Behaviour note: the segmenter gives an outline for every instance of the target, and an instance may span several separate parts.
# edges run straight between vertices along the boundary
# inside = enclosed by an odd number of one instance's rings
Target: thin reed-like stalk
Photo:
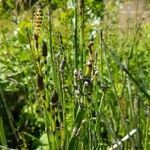
[[[84,61],[84,9],[85,5],[84,7],[85,3],[84,0],[79,0],[78,2],[78,6],[79,20],[79,33],[80,31],[79,40],[79,47],[81,60],[80,61],[81,68],[83,71]]]
[[[108,72],[109,77],[111,82],[111,84],[115,98],[117,102],[119,110],[121,115],[122,121],[123,121],[126,132],[128,132],[128,127],[125,119],[123,115],[121,107],[119,102],[119,98],[117,92],[116,87],[114,83],[114,82],[110,69],[110,67],[106,53],[106,46],[104,42],[105,41],[102,41],[103,45],[103,55],[106,65]],[[103,35],[101,32],[102,38],[100,39],[103,39]],[[101,31],[102,33],[102,30]]]
[[[2,117],[0,115],[0,142],[2,145],[7,147],[7,144],[5,134],[3,123]]]
[[[116,63],[120,68],[121,69],[129,76],[130,80],[132,80],[132,81],[137,87],[145,96],[146,97],[149,99],[150,99],[150,95],[149,94],[140,84],[132,75],[120,62],[118,58],[112,50],[109,50],[110,53]]]
[[[79,57],[78,52],[78,10],[77,12],[78,8],[77,1],[79,0],[74,0],[74,6],[75,4],[74,9],[74,16],[75,20],[74,35],[74,65],[75,69],[77,69],[79,64],[78,63],[79,59],[78,61]]]

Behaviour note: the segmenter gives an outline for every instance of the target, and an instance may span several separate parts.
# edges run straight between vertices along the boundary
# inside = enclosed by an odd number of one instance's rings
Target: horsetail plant
[[[72,2],[74,5],[74,17],[75,21],[73,33],[69,33],[71,37],[74,36],[73,48],[72,52],[70,49],[71,45],[66,42],[64,34],[63,34],[55,28],[53,17],[53,9],[54,1],[49,1],[48,10],[48,36],[49,40],[42,39],[40,32],[42,25],[42,18],[43,14],[42,7],[38,3],[36,7],[34,20],[35,24],[34,33],[34,37],[35,51],[32,50],[36,62],[35,67],[37,78],[36,89],[37,87],[37,100],[40,107],[42,107],[46,132],[48,143],[48,148],[53,150],[58,149],[67,149],[71,150],[82,149],[99,149],[101,148],[106,149],[112,145],[112,148],[120,148],[125,143],[128,147],[127,138],[129,141],[133,148],[136,144],[134,137],[130,138],[130,130],[132,130],[126,118],[127,116],[125,111],[121,105],[123,94],[126,87],[124,78],[124,85],[122,88],[121,96],[120,97],[114,81],[112,68],[115,68],[109,60],[113,58],[120,67],[131,79],[144,94],[149,98],[148,92],[146,92],[120,62],[117,57],[111,50],[109,51],[103,35],[103,28],[100,29],[100,35],[94,34],[95,37],[91,36],[90,41],[86,43],[86,37],[85,29],[87,29],[85,25],[85,8],[89,8],[85,4],[85,0],[75,0]],[[129,134],[125,136],[122,140],[118,141],[119,134],[122,134],[122,130]],[[114,104],[119,110],[114,110]],[[68,63],[70,58],[73,65]],[[95,46],[96,39],[99,43]],[[97,51],[96,46],[100,46]],[[123,121],[123,125],[119,122]],[[111,143],[115,142],[115,144]]]
[[[47,71],[46,73],[47,65],[47,49],[47,45],[45,41],[43,41],[42,50],[39,50],[39,34],[42,23],[43,15],[42,7],[41,3],[37,3],[36,8],[35,6],[34,18],[34,22],[35,24],[34,29],[34,33],[35,49],[36,51],[34,52],[36,57],[37,78],[37,89],[38,87],[37,93],[37,97],[40,104],[41,102],[44,113],[45,128],[47,133],[48,145],[51,150],[50,133],[50,128],[49,130],[50,123],[50,119],[47,112],[48,102],[48,97],[47,86],[45,86],[45,79],[47,82],[47,75],[46,77]],[[44,62],[41,61],[44,60]]]

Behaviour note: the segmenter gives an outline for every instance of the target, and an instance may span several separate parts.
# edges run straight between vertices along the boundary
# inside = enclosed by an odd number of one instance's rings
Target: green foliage
[[[0,88],[1,92],[0,99],[0,146],[19,149],[43,149],[47,150],[66,149],[82,149],[110,149],[117,141],[122,139],[121,146],[125,149],[148,149],[150,145],[149,139],[150,135],[150,124],[149,120],[150,114],[149,110],[150,80],[150,61],[150,47],[149,43],[150,39],[150,25],[142,22],[137,22],[131,21],[126,28],[120,28],[118,20],[119,14],[118,9],[122,4],[112,0],[105,4],[103,0],[89,0],[85,1],[81,0],[74,1],[68,0],[61,1],[57,0],[49,1],[47,0],[41,1],[43,15],[39,16],[33,16],[33,9],[37,8],[37,4],[25,11],[26,6],[19,6],[23,9],[18,16],[13,12],[17,12],[14,3],[11,1],[1,1],[0,6],[1,10],[0,15],[1,20],[0,25],[0,54]],[[131,133],[131,131],[137,131],[126,140],[122,138]],[[43,19],[41,24],[37,21],[41,17]],[[35,35],[35,27],[39,30]],[[5,14],[6,11],[12,12],[9,14]],[[22,5],[26,5],[25,1]],[[34,5],[34,0],[31,5]],[[36,17],[37,20],[32,19]]]

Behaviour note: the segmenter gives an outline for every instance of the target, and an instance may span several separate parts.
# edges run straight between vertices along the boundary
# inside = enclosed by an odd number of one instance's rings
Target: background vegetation
[[[145,24],[142,18],[134,18],[129,20],[125,28],[121,28],[119,21],[119,9],[122,7],[123,1],[110,0],[106,3],[102,0],[65,0],[61,1],[57,0],[46,0],[40,1],[28,0],[19,0],[15,1],[9,0],[1,0],[0,3],[0,149],[7,149],[11,148],[18,149],[54,150],[59,149],[71,150],[76,149],[82,150],[83,149],[95,150],[104,149],[143,149],[147,150],[150,146],[150,69],[150,43],[150,24]]]

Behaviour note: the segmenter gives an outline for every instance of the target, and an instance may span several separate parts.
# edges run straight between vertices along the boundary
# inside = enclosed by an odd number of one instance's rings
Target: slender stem
[[[78,34],[77,36],[78,29],[78,20],[77,9],[78,11],[77,6],[77,0],[74,1],[75,5],[75,9],[74,14],[75,12],[75,24],[74,37],[74,41],[75,49],[74,47],[75,52],[74,50],[74,56],[75,68],[78,68],[78,58],[79,60],[78,55]]]
[[[3,120],[0,113],[0,142],[3,146],[7,146],[7,144],[5,134],[3,123]]]
[[[49,128],[50,124],[49,115],[48,117],[47,108],[44,104],[44,117],[45,125],[47,136],[49,149],[53,148],[55,147],[51,147],[50,137],[51,139],[50,134],[51,133]]]
[[[100,71],[101,84],[103,84],[103,42],[102,44],[103,39],[101,38],[103,38],[102,31],[100,33],[100,39],[101,43],[100,45],[101,49],[101,52],[100,57],[101,55],[100,60],[100,67],[101,73]],[[102,29],[101,28],[101,30],[102,30]]]
[[[119,67],[120,65],[120,69],[122,69],[129,77],[134,83],[143,94],[150,100],[150,95],[148,93],[140,84],[132,75],[120,62],[118,58],[112,50],[109,50],[110,54],[112,55],[114,60]]]
[[[107,56],[106,55],[106,46],[104,42],[104,41],[102,41],[103,45],[103,54],[106,65],[108,72],[109,77],[111,81],[111,85],[114,93],[115,98],[117,102],[121,116],[122,119],[126,130],[127,133],[128,131],[128,129],[127,124],[124,118],[121,107],[119,101],[119,100],[116,88],[114,83],[110,69],[110,67]],[[102,33],[100,34],[103,36]],[[102,32],[102,30],[100,31]],[[101,39],[103,40],[103,38]]]
[[[149,148],[147,147],[148,139],[149,139],[148,136],[148,132],[150,124],[150,121],[148,117],[147,116],[146,122],[145,129],[146,127],[145,132],[145,137],[144,144],[144,148]]]
[[[80,41],[79,45],[81,61],[80,62],[81,68],[83,71],[84,61],[84,48],[83,50],[84,46],[84,0],[79,0],[79,25],[80,37],[79,41]]]
[[[52,68],[52,72],[54,85],[55,87],[56,82],[55,81],[56,77],[54,63],[53,49],[52,42],[52,12],[51,5],[51,1],[49,1],[49,10],[48,14],[49,14],[48,18],[49,32],[49,42],[50,56],[50,63]],[[56,147],[55,143],[57,142],[55,140],[56,138],[52,130],[52,136],[51,137],[48,135],[47,135],[48,137],[49,148],[50,150],[52,146],[52,150],[54,150]],[[51,121],[51,125],[53,129],[53,121]],[[52,144],[51,146],[50,139],[52,140]],[[50,134],[48,133],[47,134]]]

